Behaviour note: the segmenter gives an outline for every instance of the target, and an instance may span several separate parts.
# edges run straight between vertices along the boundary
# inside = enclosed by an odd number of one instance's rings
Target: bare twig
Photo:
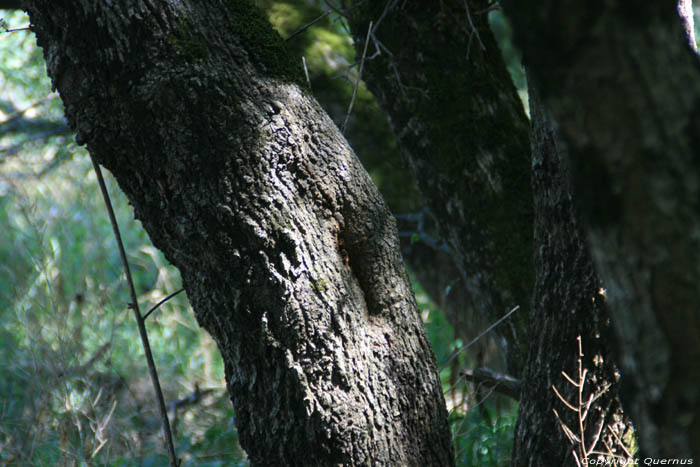
[[[358,75],[355,84],[352,97],[348,109],[344,122],[341,128],[341,132],[344,134],[352,111],[358,90],[360,82],[362,78],[363,69],[368,45],[373,23],[370,21],[365,42]]]
[[[106,206],[119,251],[122,263],[124,268],[132,303],[128,306],[133,310],[136,319],[154,390],[157,398],[165,437],[170,458],[170,463],[172,467],[178,467],[180,463],[176,456],[166,408],[154,361],[149,343],[144,319],[141,315],[136,292],[118,225],[107,189],[98,163],[92,154],[90,156]]]
[[[28,30],[31,30],[30,26],[27,26],[27,27],[11,29],[7,29],[3,32],[8,33],[9,33]]]
[[[14,112],[8,116],[4,120],[0,121],[0,126],[8,124],[16,120],[21,117],[27,112],[32,109],[52,100],[59,96],[57,93],[52,93],[47,96],[43,98],[36,101],[25,108]]]
[[[472,40],[475,35],[482,51],[486,50],[485,46],[482,41],[479,33],[472,20],[469,7],[467,1],[468,0],[463,0],[467,18],[471,29],[469,36],[469,40],[467,50],[467,57],[470,57],[470,52]]]
[[[160,301],[155,305],[144,315],[143,319],[144,321],[148,318],[150,314],[160,307],[163,304],[175,296],[184,291],[184,288],[182,288],[172,293]]]
[[[305,56],[302,56],[302,61],[306,79],[309,87],[309,90],[312,91],[311,83],[309,74],[306,61],[305,58]]]
[[[608,430],[612,435],[614,437],[617,444],[624,452],[628,459],[632,459],[632,455],[626,447],[622,440],[619,437],[613,428],[608,424],[607,427]]]
[[[180,399],[173,401],[169,404],[169,408],[174,413],[179,409],[193,405],[198,403],[206,396],[214,392],[214,389],[207,389],[201,390],[198,384],[195,384],[194,391],[188,395]]]
[[[294,32],[283,41],[286,42],[292,39],[305,31],[316,23],[325,18],[332,10],[329,9],[307,24],[303,26]]]
[[[499,393],[510,397],[516,400],[520,399],[521,381],[511,376],[499,373],[488,368],[478,368],[476,369],[466,369],[462,371],[462,375],[468,380],[476,384],[482,384],[493,388],[493,390]]]
[[[495,1],[490,4],[490,5],[483,9],[476,12],[474,13],[477,15],[481,15],[485,13],[489,13],[492,11],[500,10],[501,8],[500,3],[499,1]]]
[[[574,412],[578,412],[578,408],[568,402],[559,392],[554,385],[551,385],[552,389],[556,395],[559,400],[568,408]]]
[[[610,384],[606,384],[596,392],[591,392],[586,399],[584,395],[586,378],[588,371],[583,365],[583,357],[581,337],[578,336],[577,372],[578,376],[576,381],[565,372],[561,372],[568,383],[577,389],[577,404],[573,404],[566,400],[553,384],[551,388],[561,403],[577,414],[577,434],[568,426],[559,415],[556,409],[552,409],[562,431],[574,446],[572,453],[577,465],[588,465],[590,461],[590,456],[601,456],[608,458],[628,460],[633,458],[610,425],[605,425],[605,417],[601,414],[587,447],[586,438],[587,417],[590,413],[593,403],[609,390]],[[602,435],[606,427],[615,440],[612,447]],[[625,453],[627,458],[614,453],[613,446],[619,446]],[[605,451],[596,451],[596,446],[601,442],[606,447]]]
[[[444,369],[459,355],[471,346],[505,320],[516,311],[520,308],[519,305],[517,305],[501,318],[492,324],[466,345],[462,347],[453,354],[440,369],[441,372]]]

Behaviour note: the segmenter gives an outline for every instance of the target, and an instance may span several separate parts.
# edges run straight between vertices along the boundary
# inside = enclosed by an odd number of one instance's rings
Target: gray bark
[[[641,455],[655,457],[700,459],[700,287],[700,214],[697,204],[700,194],[700,117],[700,70],[673,2],[652,3],[642,8],[623,2],[540,2],[536,5],[504,0],[504,8],[510,18],[532,74],[541,87],[543,100],[559,127],[562,143],[566,145],[571,161],[574,194],[581,207],[592,257],[607,289],[620,352],[625,410],[632,416],[639,435]]]
[[[289,62],[278,37],[248,2],[205,1],[201,2],[141,1],[125,2],[27,1],[33,28],[47,60],[48,71],[66,106],[66,115],[79,140],[114,175],[154,243],[179,270],[199,323],[214,336],[224,359],[228,389],[235,408],[240,441],[254,465],[450,465],[454,464],[444,401],[435,364],[400,257],[395,223],[374,186],[339,131],[297,81],[300,75]]]
[[[534,274],[532,235],[532,198],[527,120],[487,21],[487,1],[449,1],[435,2],[363,2],[348,10],[358,56],[362,54],[369,23],[374,21],[368,56],[378,48],[381,53],[365,62],[363,78],[387,114],[406,158],[430,209],[438,220],[441,235],[449,246],[461,273],[467,309],[484,317],[486,322],[494,322],[517,304],[521,309],[495,330],[508,342],[509,372],[520,375],[527,353],[526,329]]]

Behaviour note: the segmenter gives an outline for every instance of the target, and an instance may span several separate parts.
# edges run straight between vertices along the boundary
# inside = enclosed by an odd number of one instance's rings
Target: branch
[[[365,60],[367,49],[367,47],[372,29],[372,21],[370,21],[364,46],[363,53],[361,58],[359,70],[356,82],[354,88],[351,100],[347,112],[344,122],[341,128],[341,133],[345,133],[348,122],[352,111],[359,86],[362,76]]]
[[[137,296],[129,265],[109,195],[104,181],[100,167],[94,156],[90,152],[90,157],[97,177],[98,183],[104,199],[110,220],[117,243],[122,263],[124,268],[132,302],[130,306],[134,312],[137,323],[153,386],[157,397],[164,433],[172,467],[178,467],[180,463],[176,456],[169,422],[161,387],[159,381],[149,342],[145,325],[145,321],[140,312]]]
[[[310,22],[300,28],[287,37],[284,41],[285,43],[298,35],[302,33],[315,24],[326,17],[326,16],[333,11],[329,9]]]
[[[171,402],[168,406],[169,410],[173,412],[173,413],[179,409],[197,404],[206,396],[211,393],[215,391],[214,389],[207,389],[201,390],[198,384],[195,384],[194,391],[188,395],[180,399]]]
[[[451,355],[450,357],[440,370],[444,369],[450,363],[458,356],[466,350],[472,345],[510,316],[512,314],[520,308],[518,304],[505,315],[492,324],[466,345],[462,347]]]
[[[501,394],[512,398],[517,401],[520,401],[521,380],[508,375],[502,374],[488,368],[478,368],[476,369],[463,369],[462,374],[466,380],[470,381],[476,384],[483,384],[492,388],[497,392]]]
[[[0,121],[0,126],[8,124],[22,117],[26,112],[52,100],[58,97],[58,93],[52,93],[47,96],[41,99],[40,99],[21,110],[17,110],[5,118],[4,120]]]
[[[169,300],[185,290],[184,288],[181,288],[175,292],[172,293],[160,301],[154,306],[143,316],[143,320],[145,321],[149,316],[152,313],[157,309],[163,304]]]

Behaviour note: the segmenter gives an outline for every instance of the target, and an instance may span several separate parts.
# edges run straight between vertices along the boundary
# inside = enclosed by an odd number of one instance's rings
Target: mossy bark
[[[605,2],[547,1],[535,2],[503,1],[504,10],[510,17],[528,66],[542,93],[542,100],[559,126],[561,143],[569,153],[575,199],[580,205],[592,256],[606,287],[620,354],[624,404],[638,431],[641,454],[654,458],[700,458],[700,287],[700,139],[700,69],[696,53],[690,48],[674,2],[653,2],[640,8],[629,2]]]
[[[113,173],[155,245],[179,270],[199,323],[215,338],[224,359],[228,389],[235,409],[240,441],[254,465],[450,465],[454,464],[446,410],[436,366],[399,253],[395,223],[373,184],[335,125],[297,83],[295,65],[284,61],[281,42],[247,1],[145,2],[96,2],[86,1],[27,1],[33,29],[45,54],[49,73],[64,102],[69,123],[96,159]]]

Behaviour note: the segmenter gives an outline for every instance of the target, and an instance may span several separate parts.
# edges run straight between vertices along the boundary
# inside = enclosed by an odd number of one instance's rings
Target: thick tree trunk
[[[524,364],[527,350],[526,330],[533,278],[532,199],[527,119],[487,22],[488,1],[448,1],[435,2],[360,2],[348,12],[358,55],[363,53],[370,21],[373,25],[367,54],[374,57],[365,61],[363,78],[389,116],[394,131],[428,205],[440,224],[441,235],[449,245],[460,269],[467,299],[466,308],[481,314],[492,323],[518,304],[521,309],[496,329],[509,344],[509,371],[519,375]]]
[[[697,203],[700,196],[700,70],[697,57],[690,48],[673,2],[649,3],[642,8],[623,2],[540,2],[537,6],[516,1],[504,1],[529,67],[542,92],[544,102],[559,125],[561,138],[570,155],[576,200],[580,202],[593,258],[607,289],[620,352],[625,407],[634,420],[643,456],[700,459],[700,254],[700,214]]]
[[[49,72],[64,101],[69,122],[97,160],[113,172],[154,243],[180,271],[199,323],[213,335],[222,353],[241,441],[254,465],[449,465],[454,464],[443,396],[434,361],[400,257],[395,224],[378,193],[337,128],[295,81],[298,75],[268,24],[247,1],[201,1],[191,2],[142,1],[123,2],[28,1],[33,30],[45,52]]]
[[[624,418],[618,395],[619,389],[617,368],[611,356],[613,341],[609,324],[609,311],[587,247],[582,236],[578,213],[571,200],[568,169],[557,146],[552,124],[530,82],[530,113],[532,121],[533,183],[535,205],[536,277],[530,331],[530,350],[522,382],[521,402],[515,436],[512,462],[513,466],[577,465],[573,455],[584,465],[584,459],[594,460],[580,449],[626,456],[616,439],[627,439],[625,434],[632,431],[631,424]],[[585,402],[591,394],[599,394],[583,424],[578,424],[586,409],[574,411],[566,407],[560,396],[575,407],[579,406],[578,389],[562,375],[562,370],[579,384],[579,355],[577,339],[581,339],[582,354],[580,368],[587,371],[582,391]],[[566,436],[567,429],[585,441],[576,443]]]
[[[533,224],[523,221],[524,203],[532,203],[530,180],[520,178],[530,173],[528,123],[487,24],[485,15],[477,14],[487,6],[477,2],[439,2],[426,14],[425,5],[374,11],[354,32],[356,41],[362,41],[370,18],[377,22],[376,37],[390,51],[367,62],[365,79],[388,113],[426,198],[436,211],[445,235],[458,254],[458,262],[468,276],[478,276],[483,282],[468,291],[478,299],[503,304],[503,296],[529,296],[528,274],[514,275],[522,280],[515,289],[493,279],[503,275],[498,255],[507,252],[501,240],[520,228],[529,234]],[[542,109],[535,104],[533,129],[535,217],[534,233],[536,282],[533,310],[521,316],[529,321],[529,351],[520,392],[521,403],[513,460],[514,465],[564,465],[574,462],[571,452],[579,448],[568,440],[561,424],[578,429],[578,415],[567,409],[552,389],[553,385],[566,400],[575,400],[576,390],[562,375],[562,370],[577,379],[577,337],[582,339],[584,356],[581,363],[587,371],[585,395],[601,391],[584,426],[586,447],[590,447],[599,427],[604,423],[597,449],[604,451],[603,439],[620,455],[615,438],[630,428],[620,409],[615,363],[611,357],[607,309],[580,228],[577,215],[571,203],[568,176],[561,164],[548,121]],[[520,255],[532,254],[531,239],[518,235],[507,239],[511,247],[518,245]],[[442,120],[433,120],[442,111],[448,121],[470,120],[446,136]],[[445,170],[438,162],[451,159],[465,170]],[[447,211],[450,200],[464,211],[456,215]],[[518,226],[497,222],[506,212]],[[483,204],[484,197],[502,202],[498,208]],[[480,159],[495,157],[495,164],[479,165]],[[482,209],[491,209],[486,217],[472,214]],[[522,330],[506,337],[522,339]],[[560,414],[561,423],[554,414],[553,409]],[[467,170],[476,165],[480,170]]]

